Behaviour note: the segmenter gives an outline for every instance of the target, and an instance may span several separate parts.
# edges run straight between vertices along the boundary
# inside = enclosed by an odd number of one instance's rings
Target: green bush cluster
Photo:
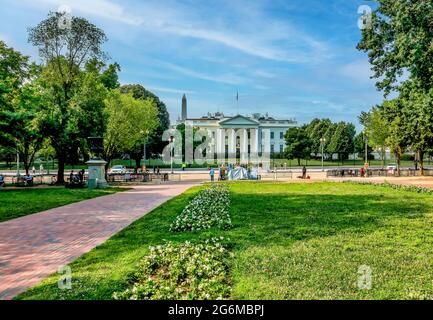
[[[122,292],[113,293],[113,298],[119,300],[219,300],[228,298],[231,293],[231,288],[228,275],[229,271],[228,264],[230,253],[222,242],[225,239],[221,238],[213,238],[202,243],[196,243],[186,242],[179,244],[168,242],[161,246],[151,247],[148,255],[144,258],[137,271],[131,278],[131,287]]]
[[[216,185],[211,185],[200,192],[185,208],[182,213],[177,216],[169,231],[178,232],[192,231],[193,232],[205,230],[214,227],[224,230],[229,229],[232,225],[229,209],[230,207],[230,203],[229,190],[223,185],[220,184]]]

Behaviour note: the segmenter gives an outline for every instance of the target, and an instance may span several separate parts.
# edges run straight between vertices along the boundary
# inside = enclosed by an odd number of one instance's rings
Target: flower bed
[[[351,183],[364,185],[368,185],[384,187],[388,187],[392,189],[399,190],[409,191],[419,193],[433,194],[433,189],[429,188],[421,187],[410,185],[404,185],[388,183],[383,183],[365,182],[349,181],[345,181],[345,183]]]
[[[145,257],[136,273],[132,276],[131,287],[123,292],[113,294],[114,299],[123,300],[206,300],[227,299],[231,292],[228,274],[228,259],[231,255],[222,243],[223,237],[208,240],[203,243],[196,244],[189,242],[178,244],[170,242],[160,246],[150,248],[149,254]]]
[[[232,225],[232,223],[229,211],[230,205],[229,191],[224,185],[211,185],[197,195],[176,218],[171,227],[170,230],[175,232],[190,231],[199,231],[208,229],[212,227],[217,227],[223,230],[229,229]]]

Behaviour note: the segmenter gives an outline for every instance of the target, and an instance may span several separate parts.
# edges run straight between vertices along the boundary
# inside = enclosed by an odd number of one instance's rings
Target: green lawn
[[[75,189],[57,188],[30,188],[28,189],[4,190],[0,190],[0,222],[2,222],[27,215],[76,202],[114,193],[125,189],[112,188],[101,190]]]
[[[72,290],[59,290],[56,283],[61,275],[53,275],[38,286],[19,296],[22,299],[110,299],[114,291],[123,291],[128,285],[128,277],[138,262],[146,254],[149,245],[159,245],[164,239],[178,242],[189,240],[195,241],[221,235],[230,239],[233,253],[231,279],[233,286],[232,299],[433,299],[433,196],[383,187],[345,183],[285,184],[260,183],[230,183],[232,204],[231,209],[234,228],[228,231],[213,230],[196,234],[172,234],[168,230],[172,221],[199,189],[193,189],[161,206],[115,236],[104,244],[72,263]],[[358,290],[358,269],[362,264],[372,268],[372,290]]]

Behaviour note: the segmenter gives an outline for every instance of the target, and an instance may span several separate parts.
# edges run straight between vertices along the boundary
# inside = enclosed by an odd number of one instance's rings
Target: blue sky
[[[162,0],[156,1],[120,0],[0,0],[0,39],[26,54],[38,59],[36,50],[27,43],[27,28],[35,25],[45,17],[49,10],[55,11],[62,5],[70,6],[73,14],[87,18],[105,31],[109,39],[104,49],[108,52],[113,62],[118,62],[122,67],[120,78],[122,84],[139,83],[157,94],[167,105],[173,122],[180,114],[182,93],[186,93],[189,104],[189,116],[200,116],[210,112],[220,111],[229,114],[237,114],[236,92],[239,91],[239,113],[268,113],[281,118],[295,118],[302,123],[310,121],[313,117],[328,117],[336,121],[351,121],[358,125],[357,117],[359,113],[382,101],[382,94],[375,89],[374,81],[369,79],[370,71],[367,56],[355,49],[360,36],[358,25],[358,7],[372,1],[344,0]]]

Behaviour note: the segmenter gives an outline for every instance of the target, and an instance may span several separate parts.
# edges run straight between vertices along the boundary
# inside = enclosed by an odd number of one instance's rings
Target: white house
[[[182,100],[182,118],[178,119],[178,124],[184,123],[195,128],[205,130],[214,143],[215,147],[215,151],[219,158],[230,159],[239,159],[241,163],[247,163],[255,156],[264,154],[280,153],[284,151],[286,145],[284,136],[288,129],[297,126],[296,120],[292,119],[285,120],[272,118],[268,114],[264,115],[257,113],[250,116],[239,115],[233,116],[226,116],[222,113],[218,112],[214,114],[209,113],[201,118],[188,118],[187,113],[187,101],[185,95]]]

